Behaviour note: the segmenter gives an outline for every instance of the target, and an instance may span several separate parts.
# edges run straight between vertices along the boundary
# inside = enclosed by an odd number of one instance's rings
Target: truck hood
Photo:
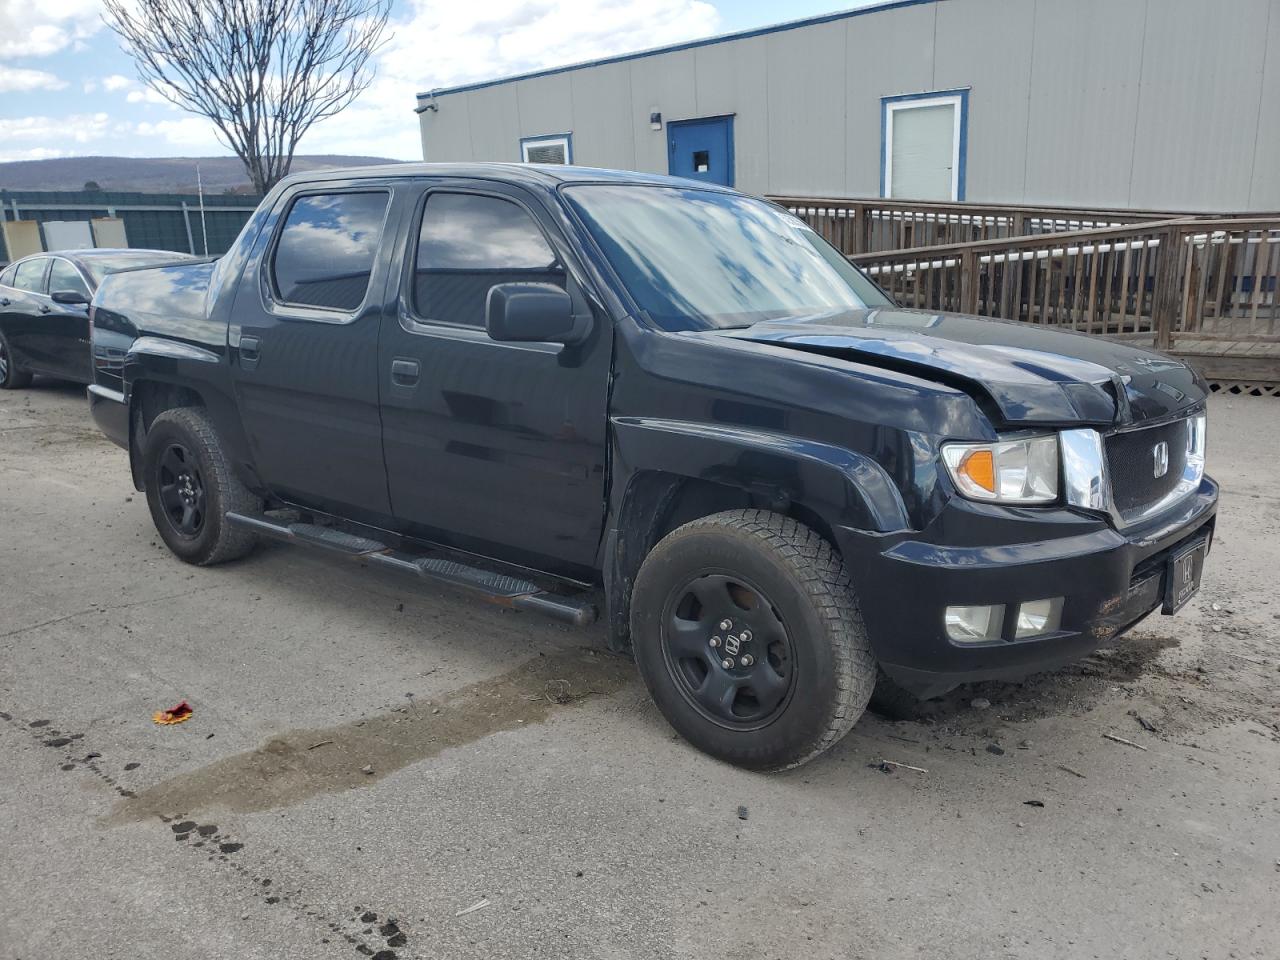
[[[898,308],[876,308],[762,322],[748,327],[701,332],[697,336],[724,337],[786,347],[900,371],[951,385],[994,404],[1005,424],[1064,424],[1121,425],[1172,417],[1203,402],[1209,393],[1204,379],[1181,360],[1089,335],[1055,331],[1022,323]]]

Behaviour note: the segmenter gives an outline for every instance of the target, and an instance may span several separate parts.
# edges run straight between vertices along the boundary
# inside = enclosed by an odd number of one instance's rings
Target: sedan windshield
[[[602,185],[569,186],[563,193],[582,218],[627,289],[655,325],[670,331],[748,326],[757,322],[889,305],[884,295],[837,251],[796,218],[767,203],[741,195],[694,188]]]

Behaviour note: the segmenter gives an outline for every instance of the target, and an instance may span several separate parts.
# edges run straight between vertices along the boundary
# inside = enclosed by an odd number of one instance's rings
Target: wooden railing
[[[768,198],[797,214],[846,255],[1047,234],[1107,228],[1191,216],[1185,213],[1107,209],[1078,209],[1065,207],[906,201],[885,199],[834,199],[775,196]]]
[[[1280,215],[1215,219],[1173,218],[1101,228],[1007,236],[856,255],[850,257],[901,304],[926,309],[962,312],[1151,342],[1159,349],[1170,349],[1177,340],[1248,340],[1280,342],[1280,307],[1277,302],[1277,279],[1280,274]]]

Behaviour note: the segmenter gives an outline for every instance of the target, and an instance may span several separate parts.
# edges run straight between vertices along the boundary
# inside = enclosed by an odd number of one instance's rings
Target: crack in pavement
[[[121,603],[97,605],[64,615],[11,630],[0,634],[0,640],[4,639],[94,613],[103,613],[161,602],[185,598],[219,589],[223,584],[216,584],[211,586],[185,591],[181,593]]]
[[[151,821],[167,824],[174,838],[189,850],[204,855],[205,862],[231,870],[237,879],[249,883],[253,896],[269,907],[282,907],[304,922],[318,923],[333,937],[349,943],[360,956],[378,960],[400,960],[396,949],[408,947],[409,937],[398,918],[359,906],[354,907],[354,915],[339,921],[304,898],[304,887],[297,884],[298,866],[290,867],[290,883],[287,889],[268,876],[260,875],[242,863],[247,843],[213,823],[201,823],[178,816],[158,815]],[[25,721],[0,710],[0,721],[29,736],[39,744],[50,749],[73,747],[84,742],[85,733],[66,734],[47,719]],[[73,752],[64,750],[59,769],[65,772],[86,769],[104,782],[120,797],[128,801],[137,795],[102,767],[102,753],[93,750],[83,754],[78,749]],[[123,765],[126,772],[138,769],[141,765],[132,761]],[[330,944],[330,936],[320,936],[321,944]]]

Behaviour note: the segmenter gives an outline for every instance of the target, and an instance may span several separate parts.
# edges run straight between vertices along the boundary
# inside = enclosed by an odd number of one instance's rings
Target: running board
[[[540,613],[577,626],[587,626],[597,619],[597,608],[590,602],[545,591],[532,582],[511,575],[494,572],[443,557],[417,554],[393,548],[380,541],[318,524],[280,521],[267,517],[228,512],[225,519],[233,525],[276,540],[326,549],[357,560],[411,574],[425,580],[465,590],[496,604],[518,610]]]

